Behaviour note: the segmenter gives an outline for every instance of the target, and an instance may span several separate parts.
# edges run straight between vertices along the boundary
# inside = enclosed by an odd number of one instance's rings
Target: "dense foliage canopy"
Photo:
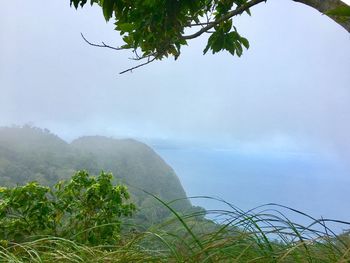
[[[194,1],[190,0],[174,1],[154,0],[120,1],[110,0],[92,0],[90,4],[97,3],[102,7],[104,16],[106,20],[113,18],[115,19],[115,28],[123,37],[124,44],[119,49],[133,49],[136,59],[147,59],[149,61],[166,57],[173,56],[177,59],[180,54],[181,46],[186,45],[188,40],[199,36],[204,33],[211,33],[207,46],[204,48],[204,53],[210,50],[215,53],[225,49],[233,55],[241,56],[244,48],[248,48],[249,44],[248,40],[240,35],[232,22],[232,16],[246,12],[249,14],[249,7],[264,0],[254,0],[249,2],[246,0],[211,1],[203,0]],[[71,3],[77,8],[86,4],[87,0],[71,0]],[[190,33],[191,29],[197,30],[194,34]]]
[[[115,28],[123,37],[124,44],[119,47],[112,47],[102,43],[102,45],[93,44],[84,38],[88,43],[97,46],[115,49],[131,49],[134,53],[136,60],[147,60],[142,65],[170,56],[179,57],[182,45],[187,45],[187,41],[200,36],[205,33],[210,35],[206,46],[204,50],[204,54],[210,50],[214,53],[225,50],[234,55],[241,56],[244,48],[249,49],[249,41],[240,35],[233,23],[233,17],[246,13],[250,15],[250,8],[267,0],[155,0],[90,0],[90,4],[98,4],[102,8],[104,16],[107,21],[114,17]],[[350,32],[350,7],[340,0],[293,0],[310,6],[327,15]],[[70,0],[71,4],[77,8],[86,4],[88,0]]]
[[[135,140],[123,139],[119,140],[100,136],[92,136],[79,138],[69,144],[47,130],[26,125],[23,127],[0,128],[0,186],[11,186],[22,185],[28,182],[35,181],[44,185],[53,186],[57,181],[70,178],[77,170],[86,170],[92,175],[98,175],[102,170],[114,173],[114,182],[128,185],[132,200],[140,210],[135,215],[132,219],[145,225],[160,221],[169,216],[170,212],[152,197],[144,192],[144,190],[157,196],[166,201],[182,198],[173,205],[179,211],[185,211],[192,208],[186,197],[185,192],[174,171],[148,146]]]
[[[0,187],[0,240],[4,240],[20,242],[31,236],[52,235],[73,239],[81,243],[96,244],[114,244],[118,239],[120,231],[120,217],[131,216],[135,209],[135,204],[126,201],[130,198],[126,187],[122,185],[112,185],[112,174],[102,172],[98,177],[92,177],[85,171],[78,171],[68,182],[62,181],[57,184],[54,189],[32,182],[23,186],[9,187]]]

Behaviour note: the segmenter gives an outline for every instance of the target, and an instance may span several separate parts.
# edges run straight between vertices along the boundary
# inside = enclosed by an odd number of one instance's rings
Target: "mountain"
[[[139,221],[158,222],[165,218],[169,215],[169,211],[157,201],[149,193],[153,194],[166,201],[171,201],[177,199],[184,199],[174,203],[174,208],[181,212],[192,208],[186,197],[185,192],[178,178],[172,168],[163,161],[161,157],[145,144],[131,139],[115,139],[99,136],[92,136],[82,137],[69,144],[47,130],[26,125],[22,127],[6,127],[0,128],[0,185],[11,185],[22,184],[35,180],[46,185],[52,185],[61,179],[67,179],[77,170],[86,170],[91,174],[96,175],[102,170],[113,173],[117,183],[122,183],[127,185],[134,201],[141,210],[136,217]]]

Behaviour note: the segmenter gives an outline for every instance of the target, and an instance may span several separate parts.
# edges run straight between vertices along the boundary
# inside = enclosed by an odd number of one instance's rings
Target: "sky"
[[[75,10],[69,6],[69,1],[53,0],[46,2],[36,0],[28,1],[1,1],[0,17],[0,126],[30,123],[36,126],[46,128],[68,140],[87,134],[140,138],[148,140],[174,141],[220,148],[234,148],[246,151],[314,153],[340,157],[346,164],[350,153],[350,36],[345,30],[325,16],[308,7],[289,0],[272,0],[253,8],[251,17],[245,15],[234,19],[240,35],[249,39],[251,47],[241,58],[233,57],[224,52],[218,55],[201,55],[206,43],[205,37],[191,41],[177,61],[170,59],[157,62],[127,74],[121,75],[117,73],[136,64],[130,59],[131,53],[94,48],[86,44],[80,36],[81,31],[92,42],[104,41],[109,44],[118,46],[121,42],[117,32],[113,31],[113,23],[106,24],[100,9],[96,7]]]
[[[253,8],[251,17],[244,15],[234,18],[234,23],[241,35],[249,39],[251,48],[239,59],[226,53],[202,55],[206,42],[206,37],[190,41],[188,46],[183,48],[181,57],[176,61],[169,59],[154,63],[127,74],[119,75],[120,71],[135,66],[131,53],[91,47],[82,40],[80,33],[84,33],[89,42],[103,42],[117,46],[121,44],[119,34],[113,30],[113,23],[105,23],[100,7],[90,7],[77,10],[70,8],[68,0],[0,1],[0,126],[29,124],[48,129],[68,141],[84,135],[103,135],[115,137],[132,137],[148,143],[175,169],[188,196],[201,195],[218,196],[244,209],[249,209],[262,203],[275,202],[291,206],[313,215],[335,218],[349,221],[350,213],[346,208],[349,203],[348,187],[350,180],[350,35],[345,30],[325,16],[308,7],[290,0],[270,0]],[[210,204],[192,201],[209,209]]]

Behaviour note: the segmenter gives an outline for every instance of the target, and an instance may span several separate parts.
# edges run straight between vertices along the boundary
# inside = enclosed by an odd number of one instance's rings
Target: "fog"
[[[350,153],[350,63],[350,38],[346,31],[326,17],[307,7],[290,1],[270,1],[253,9],[252,17],[244,15],[236,19],[238,31],[250,40],[251,47],[240,59],[224,53],[217,55],[201,55],[207,39],[200,39],[189,42],[178,61],[170,59],[154,63],[124,75],[117,73],[136,64],[130,59],[131,53],[94,48],[86,44],[79,35],[82,31],[90,41],[117,45],[121,43],[118,33],[114,32],[112,23],[106,24],[98,7],[75,10],[69,7],[68,1],[53,0],[48,2],[15,0],[10,2],[2,2],[0,12],[0,126],[29,123],[46,128],[70,141],[83,134],[98,134],[119,137],[133,137],[148,140],[160,140],[177,141],[219,148],[233,148],[248,152],[293,152],[317,154],[339,158],[346,164]]]

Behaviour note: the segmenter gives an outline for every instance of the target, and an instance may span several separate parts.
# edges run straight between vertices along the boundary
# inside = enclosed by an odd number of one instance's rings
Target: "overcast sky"
[[[283,151],[318,152],[328,154],[339,154],[347,159],[350,153],[350,35],[341,27],[315,10],[289,0],[271,0],[252,9],[252,18],[245,15],[236,19],[238,31],[250,40],[251,47],[241,58],[233,57],[226,53],[202,56],[205,45],[205,39],[191,40],[176,63],[171,59],[158,62],[135,71],[131,74],[118,75],[118,72],[134,65],[130,53],[94,48],[85,44],[79,35],[82,31],[89,40],[95,42],[104,41],[112,45],[121,43],[117,33],[113,31],[113,25],[105,23],[100,9],[87,7],[77,11],[70,7],[68,0],[1,1],[0,12],[0,126],[29,123],[46,128],[68,140],[84,134],[93,134],[176,140],[223,146],[238,146],[253,151],[257,149]]]

